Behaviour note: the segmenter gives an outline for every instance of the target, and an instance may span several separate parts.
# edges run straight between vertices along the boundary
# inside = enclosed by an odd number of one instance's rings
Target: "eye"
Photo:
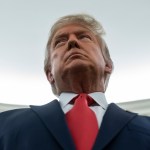
[[[77,37],[80,39],[86,39],[91,40],[91,37],[89,35],[85,34],[82,34]]]
[[[67,38],[65,37],[60,37],[62,38],[57,38],[54,43],[54,47],[60,46],[64,44],[67,40]]]

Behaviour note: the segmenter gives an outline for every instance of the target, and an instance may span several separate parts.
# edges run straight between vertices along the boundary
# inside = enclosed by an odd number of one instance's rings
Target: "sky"
[[[50,28],[53,23],[62,16],[75,13],[89,13],[101,22],[106,32],[105,39],[110,51],[115,67],[114,71],[110,79],[109,85],[106,92],[106,96],[108,103],[115,102],[115,103],[136,100],[146,99],[150,98],[150,91],[149,93],[150,85],[150,33],[150,0],[94,0],[86,0],[57,0],[53,1],[49,0],[0,0],[0,103],[31,105],[41,105],[47,103],[56,98],[52,93],[50,85],[47,80],[43,70],[44,54]]]

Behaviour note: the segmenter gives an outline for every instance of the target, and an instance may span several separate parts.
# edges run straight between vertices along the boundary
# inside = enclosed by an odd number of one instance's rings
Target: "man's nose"
[[[73,48],[80,48],[80,47],[77,40],[75,36],[71,36],[69,39],[68,44],[68,50],[72,49]]]

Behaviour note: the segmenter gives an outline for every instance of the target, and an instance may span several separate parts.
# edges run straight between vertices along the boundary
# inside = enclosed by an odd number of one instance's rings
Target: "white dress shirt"
[[[94,112],[96,115],[97,120],[98,122],[98,126],[100,127],[102,120],[107,108],[108,104],[105,97],[104,93],[100,92],[96,92],[88,94],[89,96],[93,98],[96,103],[90,106],[90,107]],[[63,92],[65,93],[61,93],[60,97],[59,95],[59,100],[61,107],[65,114],[73,107],[73,104],[68,103],[74,98],[74,97],[78,95],[79,94],[71,93]]]

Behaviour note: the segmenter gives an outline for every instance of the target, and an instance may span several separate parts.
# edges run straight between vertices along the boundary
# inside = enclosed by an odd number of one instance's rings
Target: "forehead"
[[[58,29],[57,30],[54,35],[52,39],[53,39],[58,36],[64,34],[79,33],[86,33],[84,32],[88,33],[93,34],[93,32],[91,30],[84,26],[76,24],[68,24],[70,25],[66,25]]]

